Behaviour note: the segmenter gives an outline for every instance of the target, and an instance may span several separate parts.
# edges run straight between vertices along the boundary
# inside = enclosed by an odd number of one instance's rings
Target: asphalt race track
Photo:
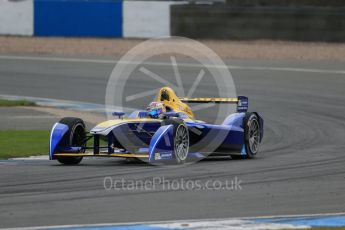
[[[237,217],[345,212],[345,160],[344,156],[345,142],[345,63],[323,62],[271,61],[228,61],[230,69],[236,84],[238,94],[247,95],[250,101],[250,110],[259,110],[265,121],[265,135],[260,154],[253,160],[210,159],[183,167],[158,167],[137,163],[128,163],[123,160],[113,159],[84,159],[79,166],[63,166],[54,161],[36,160],[0,161],[0,227],[9,227],[143,221]],[[39,57],[27,58],[1,56],[0,61],[0,94],[31,96],[99,103],[104,103],[104,92],[108,78],[114,65],[110,59],[47,59]],[[110,177],[115,180],[121,179],[150,181],[158,177],[167,181],[189,181],[221,181],[223,187],[227,181],[238,179],[242,189],[233,190],[217,189],[187,190],[167,188],[166,184],[157,183],[155,189],[149,190],[138,189],[134,190],[127,189],[120,184],[117,189],[105,190],[103,186],[104,177]],[[188,74],[182,75],[188,89],[201,67],[191,65],[181,67]],[[168,78],[172,75],[171,66],[162,64],[156,65],[147,65],[150,70]],[[134,79],[130,88],[134,91],[150,89],[151,83],[145,82],[144,78]],[[206,80],[197,92],[198,96],[210,96],[209,84]],[[207,110],[203,116],[212,120],[212,110]],[[136,105],[143,108],[143,101],[139,100]]]

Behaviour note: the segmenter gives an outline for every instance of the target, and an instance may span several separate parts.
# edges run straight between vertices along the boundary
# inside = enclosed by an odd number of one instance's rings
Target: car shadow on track
[[[117,167],[121,166],[126,167],[159,167],[180,166],[173,163],[167,164],[157,165],[153,165],[138,159],[105,159],[107,160],[101,159],[84,159],[80,164],[76,165],[65,165],[57,163],[52,164],[52,166],[65,167],[85,167],[89,166],[106,167]],[[194,164],[206,164],[216,162],[234,162],[247,161],[244,159],[233,159],[229,156],[212,156],[200,160],[198,161],[189,161],[184,164],[184,166],[186,166]]]

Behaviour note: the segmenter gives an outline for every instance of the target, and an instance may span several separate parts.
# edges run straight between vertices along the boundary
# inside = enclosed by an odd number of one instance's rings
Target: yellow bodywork
[[[177,97],[175,93],[171,88],[167,87],[164,87],[160,89],[156,98],[156,101],[159,102],[163,103],[163,104],[171,109],[176,112],[182,112],[186,114],[190,119],[194,119],[194,115],[192,111],[188,105],[184,103]],[[95,127],[98,128],[103,128],[105,129],[112,126],[126,123],[137,122],[144,122],[146,123],[151,122],[155,122],[160,121],[160,119],[146,118],[126,118],[122,119],[118,119],[110,120],[100,123]],[[167,92],[169,96],[169,100],[161,100],[161,95],[163,91]]]
[[[181,101],[179,97],[177,97],[174,91],[169,87],[164,87],[162,88],[161,88],[158,94],[156,99],[157,101],[162,103],[166,106],[170,108],[176,112],[182,112],[186,114],[189,118],[194,119],[194,115],[190,107],[186,104]],[[169,96],[169,100],[163,100],[162,101],[161,96],[164,91],[166,91],[167,92]]]
[[[159,91],[156,97],[156,101],[164,104],[167,108],[176,112],[181,112],[187,115],[189,119],[183,119],[185,120],[197,122],[202,122],[200,121],[196,121],[193,113],[190,107],[184,102],[191,103],[237,103],[239,102],[238,98],[179,98],[175,93],[170,87],[162,87]],[[119,119],[109,120],[98,124],[96,128],[106,128],[121,124],[135,122],[155,122],[160,121],[160,119],[146,118],[127,118],[123,119]],[[164,98],[163,93],[165,96]]]
[[[101,123],[97,125],[97,128],[107,128],[116,125],[127,123],[136,122],[140,121],[141,122],[158,122],[156,121],[160,119],[144,118],[135,118],[131,119],[119,119],[109,120]]]
[[[123,153],[111,153],[113,154],[103,153],[96,154],[92,153],[55,153],[54,156],[59,157],[116,157],[135,158],[149,158],[149,155],[147,154],[141,154]]]

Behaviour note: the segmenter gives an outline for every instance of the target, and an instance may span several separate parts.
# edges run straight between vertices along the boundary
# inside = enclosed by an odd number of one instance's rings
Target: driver
[[[147,108],[147,113],[149,117],[154,118],[162,118],[163,116],[165,112],[166,114],[166,108],[164,104],[159,102],[151,102]]]

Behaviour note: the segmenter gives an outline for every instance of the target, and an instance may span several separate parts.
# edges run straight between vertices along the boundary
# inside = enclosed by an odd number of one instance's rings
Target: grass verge
[[[33,102],[25,100],[12,100],[0,99],[0,107],[11,106],[35,106],[37,105]]]
[[[25,157],[35,155],[44,155],[48,154],[49,148],[49,140],[50,130],[4,130],[6,131],[0,130],[0,159],[6,159],[16,157]]]

